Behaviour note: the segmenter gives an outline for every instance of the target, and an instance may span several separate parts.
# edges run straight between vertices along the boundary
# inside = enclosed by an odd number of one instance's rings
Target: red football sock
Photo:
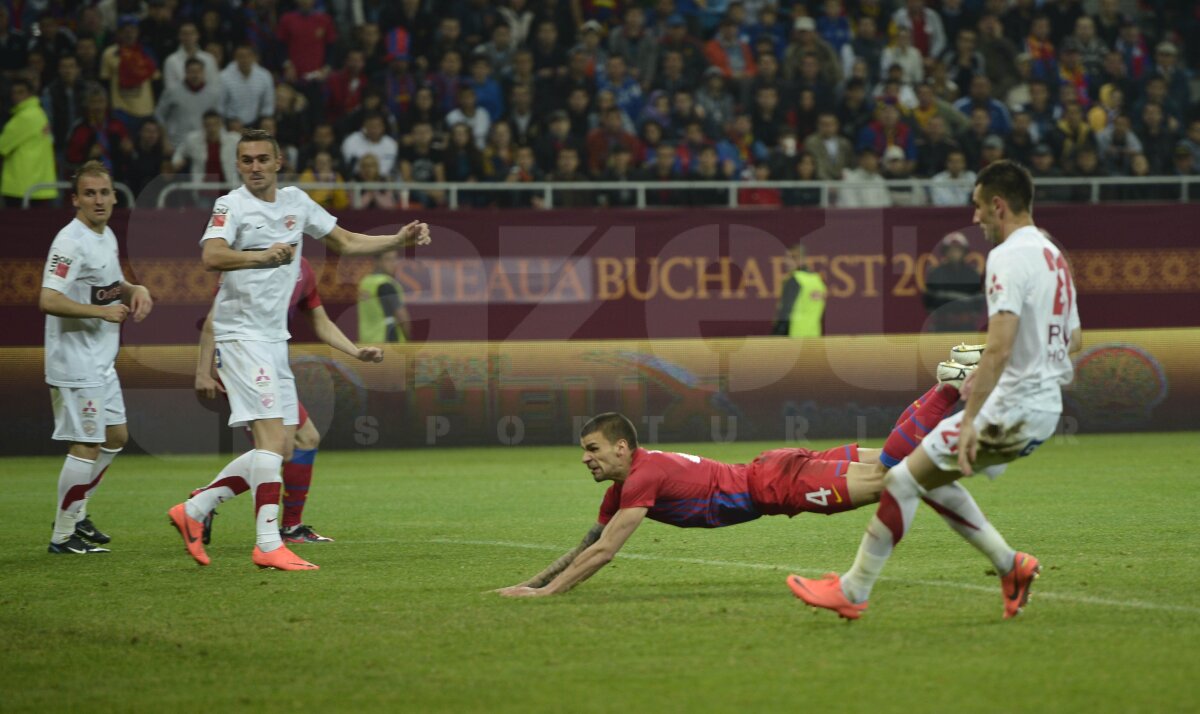
[[[311,483],[316,450],[302,450],[298,449],[294,451],[292,460],[284,464],[282,472],[284,485],[282,524],[284,528],[290,528],[302,524],[302,516]]]
[[[939,385],[934,385],[931,389],[909,405],[902,413],[896,421],[892,429],[899,427],[911,418],[914,413],[928,400],[930,396],[938,390]]]
[[[914,403],[919,405],[907,420],[900,424],[892,431],[884,445],[880,460],[888,468],[892,467],[913,451],[928,432],[942,420],[946,413],[959,399],[959,390],[951,385],[938,385],[927,392],[921,399]]]

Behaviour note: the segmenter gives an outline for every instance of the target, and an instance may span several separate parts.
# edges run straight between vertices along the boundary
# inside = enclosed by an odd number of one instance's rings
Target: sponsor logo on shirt
[[[215,212],[211,219],[210,223],[210,227],[220,228],[225,226],[226,218],[225,214],[217,214]]]
[[[296,222],[296,215],[287,215],[284,220],[284,224],[287,229],[290,230],[294,229]]]
[[[273,393],[265,393],[261,395],[260,400],[263,407],[269,409],[273,406],[275,402],[275,398]]]
[[[91,290],[91,303],[95,305],[106,305],[120,300],[122,295],[121,283],[118,281],[106,286],[94,286]]]
[[[987,290],[987,294],[990,301],[994,300],[1003,290],[1003,285],[999,283],[997,275],[993,275],[989,286]]]
[[[265,374],[265,369],[260,367],[259,373],[255,378],[255,386],[261,390],[270,389],[272,381],[269,375]]]
[[[49,273],[61,278],[66,278],[73,260],[72,258],[55,254],[52,256],[49,267]]]

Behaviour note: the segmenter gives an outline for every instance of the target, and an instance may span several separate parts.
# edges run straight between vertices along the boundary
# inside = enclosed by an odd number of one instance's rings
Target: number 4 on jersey
[[[806,500],[814,504],[824,507],[828,507],[828,496],[832,494],[833,492],[823,487],[815,491],[808,492],[805,496]]]

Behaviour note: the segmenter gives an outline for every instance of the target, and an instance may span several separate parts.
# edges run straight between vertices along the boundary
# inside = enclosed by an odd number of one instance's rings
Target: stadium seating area
[[[27,82],[48,116],[58,178],[91,157],[103,161],[150,206],[167,177],[235,182],[232,147],[241,128],[255,126],[274,131],[285,151],[287,179],[314,182],[394,182],[427,208],[446,204],[445,191],[418,189],[421,182],[814,180],[868,182],[889,178],[929,177],[945,186],[909,197],[914,204],[963,205],[973,172],[1002,156],[1021,160],[1038,176],[1188,176],[1200,168],[1200,108],[1189,68],[1200,64],[1200,6],[1186,0],[1143,0],[1139,2],[1060,0],[707,0],[501,0],[6,0],[0,3],[0,68],[5,86]],[[397,206],[402,199],[394,188],[350,192],[336,188],[312,192],[328,208]],[[815,204],[813,191],[743,189],[741,204]],[[725,205],[725,191],[662,192],[648,194],[650,205]],[[554,205],[633,205],[632,191],[563,192]],[[538,206],[537,193],[464,193],[465,205]],[[861,188],[839,196],[841,205],[893,205],[907,200],[895,190]],[[4,117],[9,117],[10,91],[3,91]]]

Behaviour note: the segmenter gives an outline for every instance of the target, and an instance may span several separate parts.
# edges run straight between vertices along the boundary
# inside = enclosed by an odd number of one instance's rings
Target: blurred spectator
[[[969,168],[977,171],[983,168],[982,158],[984,141],[990,136],[990,117],[985,109],[976,108],[971,111],[967,130],[959,136],[957,140],[966,155]]]
[[[732,177],[722,172],[715,147],[708,145],[701,148],[697,158],[696,167],[687,176],[687,180],[698,182],[717,182],[731,180]],[[688,189],[687,196],[689,205],[700,207],[713,207],[728,206],[729,196],[729,190],[724,188],[698,189]]]
[[[1151,183],[1138,183],[1119,186],[1117,191],[1119,200],[1144,202],[1155,201],[1165,201],[1178,198],[1178,189],[1164,184],[1158,185]],[[1150,164],[1146,156],[1140,153],[1131,155],[1129,162],[1129,168],[1128,175],[1137,179],[1146,179],[1151,177]]]
[[[609,161],[610,155],[618,145],[625,147],[631,154],[638,149],[638,140],[636,136],[626,131],[623,124],[620,110],[615,107],[611,107],[605,111],[602,117],[602,125],[591,131],[587,137],[586,144],[589,170],[592,175],[598,175],[603,172]]]
[[[499,15],[503,22],[510,30],[512,41],[516,46],[522,46],[527,43],[534,20],[534,13],[529,8],[529,0],[508,0],[502,3],[498,10]]]
[[[564,74],[567,61],[565,49],[560,43],[558,29],[553,21],[544,20],[536,24],[535,36],[531,46],[534,69],[539,81],[548,82]]]
[[[273,116],[276,128],[275,134],[278,142],[299,148],[310,143],[313,134],[312,127],[311,114],[308,110],[306,97],[286,83],[278,83],[276,89],[275,112]],[[268,119],[263,117],[260,121],[260,126]]]
[[[849,20],[844,13],[841,0],[825,0],[822,4],[822,15],[815,19],[817,34],[841,56],[846,47],[850,46],[853,35]]]
[[[1045,178],[1061,178],[1064,173],[1055,165],[1055,152],[1048,144],[1040,143],[1034,148],[1029,169],[1035,181],[1034,203],[1058,203],[1070,200],[1071,194],[1071,189],[1067,187],[1049,185],[1038,180]]]
[[[69,167],[78,166],[90,160],[97,160],[113,171],[132,150],[133,144],[124,125],[109,115],[107,94],[97,86],[85,96],[83,116],[72,129],[67,143],[66,158]]]
[[[90,37],[81,37],[75,45],[75,54],[78,64],[81,78],[89,82],[99,82],[99,54],[95,40]]]
[[[368,79],[365,73],[365,54],[361,48],[354,47],[347,51],[341,69],[329,73],[324,83],[325,115],[327,121],[335,122],[342,117],[357,110],[362,101],[362,96],[367,84]]]
[[[10,15],[7,4],[0,4],[0,76],[10,80],[27,67],[27,56],[29,40],[24,33],[10,25]]]
[[[515,162],[504,181],[511,184],[522,183],[541,182],[545,178],[537,166],[532,147],[528,146],[521,146],[516,149]],[[544,205],[541,192],[531,191],[514,191],[510,193],[500,195],[500,205],[507,207],[540,208]]]
[[[172,173],[171,152],[164,130],[157,120],[151,118],[142,123],[132,150],[126,158],[126,163],[119,172],[122,181],[128,185],[133,193],[138,206],[147,208],[156,206],[163,182],[155,183],[162,175]]]
[[[223,95],[221,113],[227,119],[234,119],[247,127],[255,125],[260,117],[271,116],[275,113],[274,101],[275,97],[274,81],[270,73],[257,63],[257,52],[250,44],[242,44],[234,51],[234,60],[221,71],[221,87]]]
[[[608,50],[610,54],[622,56],[630,70],[630,74],[642,84],[643,89],[647,89],[653,85],[658,64],[658,43],[645,26],[645,14],[641,7],[630,6],[625,11],[623,24],[612,31],[608,40]]]
[[[711,126],[723,131],[732,121],[734,116],[735,106],[733,98],[727,90],[725,80],[720,70],[715,67],[709,67],[704,74],[704,83],[696,94],[696,103],[708,120]]]
[[[328,151],[319,151],[315,156],[311,167],[304,170],[298,177],[298,183],[331,183],[342,185],[346,182],[341,174],[335,170],[332,154]],[[342,188],[330,189],[318,189],[312,188],[306,190],[310,198],[325,209],[336,210],[344,209],[350,205],[350,199],[346,190]]]
[[[1015,113],[1013,128],[1005,143],[1006,158],[1016,161],[1028,167],[1034,147],[1037,143],[1033,135],[1031,115],[1024,111]]]
[[[976,29],[978,21],[978,12],[981,4],[973,2],[965,4],[963,0],[942,0],[939,14],[947,41],[957,38],[960,32],[965,29]]]
[[[1131,18],[1118,10],[1119,0],[1099,0],[1096,14],[1094,18],[1095,27],[1098,37],[1109,47],[1115,46],[1121,27],[1132,22]]]
[[[476,145],[469,126],[464,123],[450,125],[449,137],[444,154],[446,180],[450,182],[467,183],[479,182],[483,178],[482,161],[482,154]],[[485,205],[491,199],[490,194],[482,195],[473,192],[461,191],[459,198],[461,204],[473,206]]]
[[[792,91],[798,95],[806,90],[813,92],[816,105],[823,110],[833,105],[835,94],[835,83],[830,83],[820,69],[819,61],[815,53],[809,53],[800,58],[800,71],[791,79],[792,85]]]
[[[1050,37],[1051,27],[1049,16],[1044,15],[1036,15],[1032,23],[1029,35],[1025,39],[1023,52],[1029,56],[1032,67],[1032,77],[1037,79],[1050,80],[1056,77],[1058,73],[1055,47]]]
[[[533,103],[532,88],[529,84],[513,86],[509,96],[509,109],[505,122],[509,125],[516,144],[523,146],[531,146],[539,133],[539,126],[533,110]]]
[[[492,182],[504,181],[509,174],[510,169],[515,163],[515,152],[516,146],[512,140],[511,130],[508,124],[499,122],[491,126],[488,140],[482,153],[483,179]]]
[[[1026,104],[1031,100],[1031,81],[1045,81],[1034,79],[1032,72],[1033,63],[1029,54],[1023,53],[1017,57],[1017,75],[1014,82],[1008,88],[1004,98],[1004,103],[1011,111],[1015,111]]]
[[[882,177],[888,181],[904,181],[911,178],[911,162],[907,159],[903,149],[897,146],[890,146],[884,151]],[[891,204],[898,206],[914,206],[926,204],[925,189],[910,185],[893,185],[888,187]]]
[[[386,210],[401,207],[401,202],[397,191],[391,188],[363,188],[355,192],[355,209],[368,209],[373,208]],[[366,183],[373,183],[388,182],[390,178],[381,171],[381,162],[374,154],[368,153],[362,156],[357,165],[354,181]]]
[[[365,71],[369,78],[377,78],[386,70],[389,62],[389,49],[385,42],[379,24],[367,22],[358,26],[356,34],[357,46],[364,52]]]
[[[857,146],[859,150],[870,150],[880,157],[889,146],[897,146],[903,151],[907,160],[916,161],[916,151],[912,128],[901,120],[900,110],[893,104],[885,104],[879,108],[879,118],[868,124],[860,135]]]
[[[555,183],[577,183],[590,180],[580,169],[580,157],[578,151],[571,147],[565,147],[558,152],[555,169],[545,180]],[[591,191],[585,190],[556,190],[553,195],[553,203],[555,207],[576,208],[592,206],[594,202]]]
[[[457,16],[451,15],[443,15],[437,24],[437,28],[432,38],[428,53],[432,59],[436,60],[449,52],[455,52],[462,58],[466,58],[471,48],[463,35],[461,22]]]
[[[778,207],[784,205],[783,193],[775,187],[754,187],[738,188],[738,205],[754,207]],[[765,181],[772,180],[771,170],[768,164],[764,163],[754,166],[754,172],[751,178],[755,181]],[[794,202],[788,205],[799,205]],[[811,157],[809,163],[811,167]]]
[[[930,120],[935,116],[941,118],[943,122],[943,128],[952,135],[959,133],[967,128],[967,119],[949,103],[937,96],[933,82],[929,80],[915,87],[916,103],[912,110],[912,116],[918,129],[928,132]]]
[[[637,171],[634,167],[633,154],[627,145],[617,144],[609,154],[606,166],[596,177],[597,181],[612,182],[625,182],[637,180]],[[632,207],[637,205],[637,192],[631,189],[610,189],[600,193],[597,198],[600,205],[610,207]]]
[[[1101,162],[1108,173],[1116,175],[1129,175],[1131,156],[1144,153],[1140,139],[1132,130],[1132,120],[1127,114],[1119,114],[1114,121],[1095,135],[1096,146]]]
[[[818,116],[817,131],[804,140],[804,152],[814,161],[814,175],[816,180],[836,181],[842,177],[844,171],[855,161],[854,150],[850,142],[839,133],[839,123],[836,115],[831,112],[823,112]]]
[[[73,55],[76,43],[76,39],[71,29],[62,25],[59,18],[48,12],[40,17],[37,24],[38,33],[31,39],[28,48],[31,52],[36,51],[43,53],[47,64],[53,68],[57,68],[60,59],[65,56]]]
[[[906,0],[905,6],[895,11],[891,17],[892,26],[890,30],[898,39],[902,31],[907,31],[911,39],[911,43],[919,52],[922,57],[939,58],[946,49],[947,38],[941,19],[936,12],[926,7],[924,0]],[[918,77],[910,81],[920,81]]]
[[[1129,77],[1135,81],[1143,81],[1151,70],[1151,59],[1147,44],[1141,33],[1140,27],[1135,23],[1131,21],[1122,25],[1117,39],[1113,46],[1115,50],[1121,54]]]
[[[893,65],[901,68],[903,81],[912,84],[921,82],[924,78],[924,60],[918,49],[912,44],[910,31],[904,27],[898,27],[894,42],[883,49],[880,61],[881,72],[886,74]]]
[[[730,18],[725,18],[720,23],[717,33],[705,46],[705,57],[710,65],[719,68],[725,78],[739,83],[754,77],[757,67],[753,53],[747,43],[740,39],[736,23]]]
[[[154,114],[155,100],[151,81],[160,76],[156,63],[139,41],[137,16],[124,14],[120,20],[116,44],[105,48],[100,61],[100,79],[108,80],[113,116],[124,124],[130,133],[136,133],[142,121]]]
[[[626,68],[624,59],[618,55],[608,58],[606,75],[603,80],[597,83],[597,89],[611,91],[614,95],[617,105],[628,117],[633,118],[640,116],[644,101],[644,97],[640,84],[626,73]]]
[[[1173,168],[1172,175],[1185,177],[1197,175],[1199,163],[1195,160],[1195,154],[1182,141],[1175,149],[1172,156],[1173,160]],[[1196,188],[1193,184],[1189,189],[1190,196],[1195,200],[1196,194]]]
[[[976,75],[984,74],[986,65],[983,55],[978,49],[978,35],[972,28],[965,28],[956,35],[954,49],[948,51],[943,60],[951,79],[957,86],[964,87],[968,86],[972,77]]]
[[[1139,86],[1129,78],[1128,71],[1119,52],[1113,51],[1106,54],[1103,61],[1100,75],[1092,80],[1092,84],[1098,88],[1097,92],[1103,91],[1103,88],[1110,85],[1120,89],[1124,96],[1136,96]],[[1078,100],[1085,108],[1089,106],[1091,102],[1090,96],[1087,100]]]
[[[173,16],[175,9],[174,2],[169,6],[165,0],[149,0],[146,4],[146,9],[141,21],[139,34],[143,45],[159,65],[160,71],[165,60],[177,47],[178,26]]]
[[[843,172],[843,181],[847,186],[840,186],[836,189],[837,205],[841,207],[874,208],[879,207],[887,207],[891,205],[891,197],[882,177],[879,172],[879,158],[870,148],[859,151],[857,168],[847,169]]]
[[[651,160],[643,167],[640,177],[641,181],[656,182],[668,182],[682,180],[676,166],[676,152],[674,146],[664,142],[654,148]],[[646,192],[646,205],[654,207],[687,205],[687,195],[676,189],[647,187]]]
[[[588,79],[598,81],[603,78],[606,68],[606,63],[609,55],[603,45],[603,29],[600,23],[593,19],[582,24],[579,31],[579,42],[568,51],[568,60],[569,66],[577,66]]]
[[[837,114],[842,134],[855,143],[873,119],[874,109],[867,96],[865,83],[858,79],[852,79],[846,85],[844,95],[838,105]]]
[[[406,51],[412,55],[418,73],[423,74],[429,71],[432,66],[437,66],[439,57],[430,57],[434,31],[437,27],[435,19],[425,8],[427,4],[421,0],[401,0],[398,7],[392,9],[394,15],[390,17],[381,15],[379,22],[381,28],[394,28],[388,34],[389,51],[391,51],[391,35],[401,29],[406,37]]]
[[[840,60],[845,71],[845,77],[849,79],[851,70],[856,61],[861,61],[865,64],[868,74],[867,80],[873,83],[877,82],[881,74],[882,54],[885,43],[879,34],[875,19],[867,14],[857,20],[857,31],[853,36],[850,42],[842,47]]]
[[[401,115],[400,134],[407,136],[415,125],[419,123],[427,123],[431,126],[435,139],[440,139],[446,135],[445,113],[438,111],[436,107],[433,91],[428,87],[419,87],[414,95],[411,109]]]
[[[1067,175],[1073,178],[1087,179],[1094,178],[1102,178],[1108,176],[1108,172],[1103,169],[1099,161],[1096,150],[1091,144],[1085,143],[1078,146],[1074,153],[1072,166]],[[1071,200],[1075,202],[1090,202],[1092,195],[1092,187],[1088,185],[1071,186]],[[1100,197],[1104,196],[1103,189]]]
[[[220,91],[220,72],[215,58],[209,53],[200,48],[198,30],[193,22],[185,22],[180,25],[178,32],[179,48],[163,60],[163,74],[164,92],[183,84],[186,78],[186,65],[189,60],[195,59],[201,61],[204,77],[204,84]]]
[[[570,133],[570,120],[566,112],[562,110],[557,110],[550,115],[548,123],[548,130],[537,139],[534,145],[535,153],[539,167],[545,172],[553,171],[557,164],[557,158],[559,151],[563,148],[570,147],[578,150],[580,147]]]
[[[836,86],[840,81],[842,73],[840,62],[836,53],[831,46],[817,35],[815,21],[810,17],[802,16],[795,19],[793,26],[793,38],[785,50],[783,61],[784,73],[785,78],[793,79],[799,75],[804,57],[811,54],[815,57],[821,81],[826,86]]]
[[[237,156],[236,147],[241,135],[226,129],[220,115],[213,110],[204,115],[202,128],[189,133],[176,148],[171,162],[173,170],[179,172],[189,165],[192,180],[219,182],[232,187],[237,185],[241,180],[237,172]]]
[[[991,134],[986,137],[982,145],[981,154],[979,164],[981,168],[985,168],[990,164],[1005,158],[1006,146],[1004,141],[999,135]]]
[[[335,133],[331,124],[324,122],[316,125],[309,142],[299,150],[297,161],[296,171],[303,171],[313,168],[316,154],[322,151],[326,151],[330,153],[333,159],[333,167],[339,173],[345,175],[340,153],[336,142]]]
[[[410,144],[401,150],[399,162],[399,176],[406,185],[446,181],[445,165],[442,151],[434,142],[434,135],[432,127],[428,122],[419,122],[412,127]],[[410,201],[429,207],[441,206],[445,201],[444,193],[440,190],[420,191],[414,189],[410,194]]]
[[[1176,131],[1182,127],[1184,119],[1183,107],[1179,106],[1168,94],[1166,80],[1160,76],[1153,76],[1146,82],[1144,95],[1134,104],[1134,116],[1140,116],[1143,108],[1149,104],[1154,104],[1160,107],[1169,128]]]
[[[922,177],[930,177],[936,174],[946,165],[946,160],[952,151],[963,151],[958,142],[951,137],[946,128],[946,123],[941,116],[935,116],[930,119],[926,132],[916,140],[917,156],[915,174]],[[964,151],[964,162],[970,163]]]
[[[477,105],[475,90],[469,85],[465,84],[459,87],[457,108],[446,115],[446,123],[452,127],[459,124],[464,124],[469,127],[476,147],[481,150],[486,143],[487,138],[492,122],[491,116],[486,109]]]
[[[819,273],[812,270],[806,254],[806,247],[798,242],[789,248],[786,262],[791,271],[790,278],[783,283],[780,298],[776,308],[771,334],[795,338],[818,337],[823,334],[823,319],[828,291]]]
[[[1030,102],[1021,109],[1030,114],[1032,122],[1031,128],[1036,139],[1040,141],[1049,141],[1054,133],[1056,125],[1062,114],[1061,107],[1051,101],[1049,86],[1046,82],[1037,81],[1030,83]]]
[[[987,79],[1000,91],[1006,91],[1011,80],[1016,74],[1016,58],[1019,52],[1015,44],[1005,36],[1003,27],[998,17],[994,14],[989,13],[982,16],[979,22],[978,48],[984,59]]]
[[[1064,106],[1063,117],[1057,124],[1058,134],[1061,140],[1060,155],[1064,166],[1074,167],[1075,161],[1073,157],[1078,148],[1084,145],[1094,146],[1093,132],[1083,116],[1083,108],[1077,103],[1071,103]]]
[[[422,113],[419,120],[432,121],[434,112],[439,118],[445,114],[436,110],[433,90],[424,84],[411,70],[410,55],[400,52],[390,52],[387,56],[388,64],[380,83],[388,113],[400,118],[402,130],[418,119],[410,116],[415,110],[416,97],[419,91],[424,91],[428,96],[428,101],[418,110]]]
[[[1155,64],[1152,76],[1162,78],[1166,85],[1166,93],[1171,103],[1180,108],[1189,106],[1191,96],[1188,72],[1185,68],[1179,65],[1178,49],[1171,41],[1163,41],[1157,45],[1155,53]]]
[[[664,91],[670,94],[694,87],[697,79],[687,76],[682,55],[676,50],[666,51],[662,61],[662,72],[656,72],[651,89]],[[714,67],[714,73],[720,76],[720,70]]]
[[[46,86],[42,93],[41,104],[48,117],[56,153],[61,161],[66,146],[70,129],[78,119],[82,116],[88,85],[80,76],[77,59],[72,54],[64,54],[58,61],[56,78]]]
[[[295,0],[295,10],[283,14],[276,29],[276,37],[285,48],[287,57],[283,64],[283,73],[285,80],[305,92],[311,103],[320,96],[309,96],[309,91],[316,92],[330,71],[326,50],[337,40],[337,30],[331,17],[322,10],[314,8],[316,0]]]
[[[991,95],[991,83],[986,76],[976,76],[971,80],[969,94],[960,99],[954,104],[955,108],[963,114],[970,116],[972,109],[983,109],[989,114],[990,131],[1001,135],[1007,134],[1011,127],[1011,114],[1004,104],[994,99]]]
[[[1193,161],[1193,165],[1200,166],[1200,117],[1192,119],[1188,125],[1186,136],[1179,144],[1185,148],[1191,153]]]
[[[225,19],[217,8],[211,6],[199,13],[198,22],[198,28],[200,35],[200,45],[209,53],[213,55],[219,65],[224,64],[234,51],[237,38],[242,37],[241,32],[235,35],[231,23]],[[278,67],[273,63],[269,65],[274,69]],[[248,32],[247,37],[253,36]]]
[[[505,113],[505,104],[501,84],[493,77],[491,61],[484,55],[477,54],[471,61],[471,74],[468,84],[474,89],[476,104],[487,112],[492,121],[498,121]]]
[[[1087,112],[1087,121],[1093,132],[1099,132],[1107,126],[1111,125],[1117,116],[1126,111],[1124,91],[1114,85],[1106,85],[1100,89],[1100,101]]]
[[[365,154],[373,154],[379,163],[379,172],[386,177],[392,176],[398,153],[398,145],[395,139],[385,133],[386,126],[384,117],[378,113],[373,113],[365,117],[361,129],[346,136],[341,146],[342,159],[352,171],[356,171],[357,163]]]
[[[11,114],[0,132],[0,155],[3,159],[3,170],[0,176],[0,194],[8,207],[20,206],[27,190],[37,184],[57,181],[53,141],[48,118],[33,90],[33,84],[26,78],[16,77],[10,83]],[[40,202],[55,199],[59,193],[55,187],[36,190],[30,198]]]
[[[462,40],[466,47],[475,47],[481,45],[490,35],[491,28],[500,23],[500,17],[498,13],[491,5],[490,0],[467,0],[459,3],[456,13],[460,19]]]
[[[702,44],[688,33],[686,22],[683,16],[678,14],[673,14],[666,20],[666,27],[660,40],[660,46],[659,57],[665,59],[670,52],[678,52],[683,65],[683,75],[693,82],[706,68],[705,52]]]
[[[220,88],[207,83],[203,61],[197,58],[190,58],[186,64],[184,83],[167,87],[159,101],[156,112],[158,121],[162,123],[167,138],[174,147],[182,143],[187,134],[202,127],[202,118],[208,111],[220,111],[221,93]]]
[[[1173,151],[1179,140],[1178,134],[1169,129],[1161,106],[1154,104],[1146,104],[1143,108],[1135,130],[1136,134],[1141,141],[1150,173],[1158,175],[1170,173]]]
[[[952,149],[947,156],[945,164],[945,169],[932,177],[932,185],[930,189],[930,203],[935,206],[947,206],[960,207],[970,205],[976,174],[967,169],[966,155],[959,149]]]
[[[782,200],[785,206],[820,206],[821,194],[821,189],[815,188],[808,188],[785,189],[782,193]],[[812,154],[805,152],[800,154],[795,164],[795,169],[791,176],[781,176],[771,175],[771,179],[782,178],[803,181],[815,181],[820,179],[816,176],[817,165]]]
[[[1093,19],[1085,15],[1078,18],[1075,23],[1074,32],[1063,41],[1062,50],[1077,52],[1085,73],[1094,76],[1098,75],[1101,70],[1104,57],[1110,48],[1096,34],[1095,23]]]
[[[570,134],[578,144],[583,144],[591,127],[591,103],[590,96],[584,89],[572,89],[567,98],[566,109],[570,123]],[[669,112],[665,96],[660,107],[660,115],[665,117],[669,122]]]
[[[939,244],[940,261],[925,277],[926,290],[923,299],[929,316],[928,327],[930,332],[972,332],[978,330],[986,315],[983,297],[981,273],[964,261],[968,248],[967,239],[959,231],[946,235]]]

